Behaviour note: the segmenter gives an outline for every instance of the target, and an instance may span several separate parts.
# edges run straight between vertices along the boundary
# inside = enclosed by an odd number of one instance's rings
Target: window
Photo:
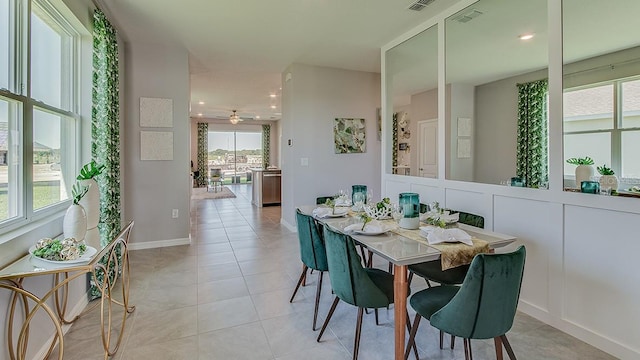
[[[24,223],[67,207],[79,162],[77,136],[79,129],[78,99],[76,87],[78,76],[75,70],[81,68],[77,62],[80,35],[49,0],[0,0],[0,234]]]
[[[262,134],[258,132],[214,131],[210,131],[208,135],[208,168],[222,169],[221,170],[225,183],[244,183],[252,180],[248,176],[250,168],[262,168]]]
[[[640,165],[637,160],[637,155],[640,151],[640,78],[618,80],[577,89],[565,90],[564,97],[564,140],[565,158],[590,156],[598,167],[605,163],[613,169],[623,183],[635,183],[640,177]],[[566,178],[572,178],[576,167],[565,163],[564,172]]]

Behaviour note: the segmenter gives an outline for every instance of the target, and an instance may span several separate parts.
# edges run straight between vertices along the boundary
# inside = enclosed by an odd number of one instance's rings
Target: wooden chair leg
[[[495,337],[494,340],[495,349],[496,353],[496,360],[503,360],[502,343],[500,337]]]
[[[292,295],[290,299],[290,303],[292,303],[295,296],[300,286],[303,282],[308,268],[307,266],[303,264],[303,267],[301,275]]]
[[[321,270],[318,275],[318,282],[317,286],[315,302],[314,315],[312,329],[314,332],[316,328],[317,317],[318,313],[319,303],[322,285],[323,273]]]
[[[411,333],[411,323],[408,311],[406,311],[406,324],[408,332]],[[419,357],[417,347],[414,340],[413,346],[414,354],[416,359],[419,360]]]
[[[317,338],[317,342],[320,342],[322,336],[334,312],[337,306],[340,299],[336,296],[327,316],[323,325]]]
[[[506,350],[508,355],[511,360],[516,360],[516,357],[510,344],[506,336],[507,335],[502,335],[501,334],[500,339]]]
[[[355,360],[358,358],[359,346],[361,332],[362,324],[362,320],[363,316],[364,308],[360,307],[358,309],[355,338],[354,343],[354,347],[353,360]]]
[[[416,315],[410,332],[407,347],[405,353],[404,359],[407,360],[410,352],[411,348],[415,346],[415,336],[421,319],[421,315],[417,314]]]

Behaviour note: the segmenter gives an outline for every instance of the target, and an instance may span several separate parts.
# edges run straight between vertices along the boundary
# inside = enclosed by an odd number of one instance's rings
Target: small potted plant
[[[586,181],[590,181],[594,174],[594,169],[593,167],[594,163],[593,159],[587,156],[583,158],[570,158],[566,160],[568,164],[577,165],[575,172],[575,176],[576,186],[579,190],[581,187],[581,182]]]
[[[616,176],[614,171],[610,168],[603,164],[602,166],[598,166],[597,169],[598,172],[601,176],[599,180],[600,185],[601,189],[610,189],[613,191],[617,191],[618,187],[618,180]]]

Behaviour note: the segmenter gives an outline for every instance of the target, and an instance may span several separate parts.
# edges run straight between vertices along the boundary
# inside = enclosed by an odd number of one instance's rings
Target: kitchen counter
[[[263,169],[251,169],[253,177],[252,202],[255,206],[260,207],[267,205],[279,205],[281,202],[281,169]]]

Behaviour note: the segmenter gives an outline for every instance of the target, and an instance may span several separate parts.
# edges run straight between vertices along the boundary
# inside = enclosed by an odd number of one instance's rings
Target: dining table
[[[404,359],[406,328],[406,311],[408,291],[408,266],[410,265],[440,259],[441,252],[433,246],[428,245],[426,241],[418,241],[393,231],[388,231],[375,235],[368,235],[344,231],[345,227],[362,221],[356,212],[350,211],[344,216],[315,218],[324,226],[328,226],[336,231],[345,233],[372,252],[393,264],[394,288],[394,304],[395,360]],[[486,241],[492,250],[509,245],[515,241],[516,237],[460,223],[457,227],[468,233],[472,238]],[[317,205],[306,205],[298,207],[303,214],[313,216],[313,212]],[[420,230],[413,230],[418,234]]]

